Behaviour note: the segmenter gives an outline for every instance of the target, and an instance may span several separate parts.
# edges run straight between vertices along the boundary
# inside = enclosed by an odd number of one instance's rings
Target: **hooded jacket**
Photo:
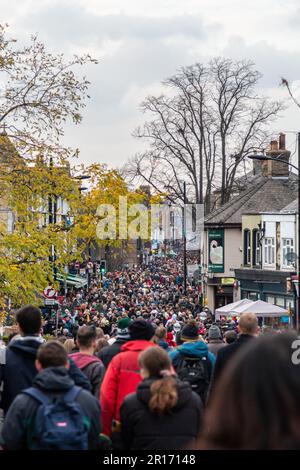
[[[202,420],[203,409],[201,400],[199,396],[191,390],[189,384],[177,380],[177,385],[178,401],[174,408],[167,414],[160,416],[154,415],[149,408],[149,403],[151,396],[150,388],[152,384],[156,379],[151,378],[143,381],[138,387],[136,392],[126,397],[121,407],[121,421],[122,437],[124,448],[131,450],[176,450],[183,449],[195,444],[195,441],[199,433]]]
[[[92,394],[97,398],[99,397],[100,389],[103,379],[105,371],[105,368],[101,360],[97,357],[86,353],[79,352],[70,355],[69,357],[73,360],[76,365],[86,376],[91,384]]]
[[[43,340],[39,337],[26,337],[16,340],[12,340],[9,344],[6,351],[6,363],[0,366],[0,382],[3,382],[3,391],[1,399],[1,409],[2,407],[5,413],[14,399],[23,389],[30,387],[37,373],[35,366],[35,362],[38,348],[42,344]],[[70,363],[69,374],[77,385],[89,390],[91,389],[89,381],[86,377],[77,367],[71,359]]]
[[[172,361],[175,370],[182,357],[201,358],[205,356],[208,358],[208,363],[210,375],[211,376],[214,364],[215,364],[215,356],[208,350],[208,346],[204,341],[200,340],[201,341],[189,342],[185,342],[175,350],[170,353],[170,357]]]
[[[153,342],[142,340],[128,341],[121,349],[121,352],[114,357],[110,363],[103,380],[100,393],[100,400],[102,415],[103,433],[111,437],[113,420],[120,421],[120,407],[125,397],[129,394],[135,392],[138,385],[142,380],[139,372],[138,357],[141,352],[147,348],[155,346]]]
[[[36,439],[35,432],[35,417],[40,404],[37,400],[21,392],[14,400],[9,409],[6,415],[2,429],[0,439],[0,445],[5,450],[24,450],[32,448]],[[74,384],[65,367],[52,367],[43,370],[37,374],[33,382],[33,386],[45,393],[52,399],[66,393]],[[89,449],[99,449],[100,441],[99,436],[101,432],[100,413],[100,409],[98,401],[87,391],[82,389],[77,396],[75,401],[80,405],[84,419],[89,427]]]

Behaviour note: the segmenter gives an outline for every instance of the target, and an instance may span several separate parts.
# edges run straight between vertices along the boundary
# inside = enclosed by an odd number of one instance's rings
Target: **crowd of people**
[[[292,361],[293,345],[297,336],[295,332],[270,335],[261,334],[256,314],[244,314],[237,320],[217,321],[208,307],[202,308],[198,287],[190,285],[184,294],[181,260],[156,259],[148,265],[106,274],[100,283],[96,278],[88,291],[70,295],[59,313],[42,314],[39,308],[29,305],[18,310],[14,316],[18,330],[9,339],[0,365],[1,405],[4,415],[0,438],[1,449],[83,449],[169,450],[190,449],[293,449],[300,447],[300,407],[297,402],[300,389],[300,365]]]

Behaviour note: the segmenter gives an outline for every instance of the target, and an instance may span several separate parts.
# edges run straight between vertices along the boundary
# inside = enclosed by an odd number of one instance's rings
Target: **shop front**
[[[254,301],[259,300],[259,299],[274,305],[284,308],[288,311],[290,316],[294,316],[295,312],[296,300],[295,292],[290,288],[291,284],[290,280],[293,274],[289,272],[275,271],[247,270],[240,269],[242,270],[235,270],[236,277],[238,281],[242,298],[247,298]],[[281,317],[281,323],[289,323],[289,318]]]

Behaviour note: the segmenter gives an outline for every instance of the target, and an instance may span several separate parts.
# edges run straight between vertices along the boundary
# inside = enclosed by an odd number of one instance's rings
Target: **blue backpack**
[[[88,450],[88,429],[84,422],[83,414],[80,405],[74,401],[82,389],[74,385],[66,394],[53,401],[45,394],[36,388],[30,387],[22,392],[37,400],[40,404],[35,417],[35,432],[36,442],[33,448],[36,450]]]

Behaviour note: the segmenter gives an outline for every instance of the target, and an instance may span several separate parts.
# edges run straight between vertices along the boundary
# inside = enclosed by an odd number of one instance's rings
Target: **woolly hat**
[[[196,322],[193,320],[191,320],[185,325],[184,326],[181,333],[181,340],[184,341],[194,341],[199,339],[198,328]]]
[[[155,333],[155,329],[150,321],[149,321],[142,319],[138,319],[130,323],[129,327],[130,339],[133,340],[138,340],[142,339],[145,340],[149,340],[153,337]]]
[[[129,328],[129,326],[131,322],[130,318],[126,317],[128,318],[123,318],[118,321],[117,324],[117,335],[118,339],[130,339]]]
[[[208,333],[208,338],[211,339],[220,339],[221,337],[221,333],[219,327],[217,325],[213,325],[209,328]]]

